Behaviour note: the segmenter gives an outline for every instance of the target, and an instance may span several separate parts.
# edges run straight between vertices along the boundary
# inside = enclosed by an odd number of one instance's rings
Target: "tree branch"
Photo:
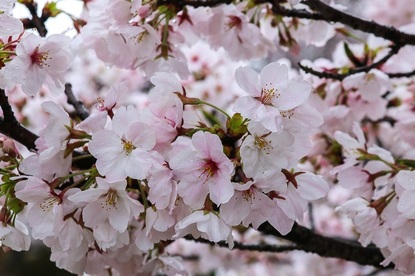
[[[22,144],[30,150],[36,150],[35,142],[38,136],[27,129],[19,123],[15,117],[4,90],[0,88],[0,106],[3,111],[3,118],[0,118],[0,133],[1,133],[13,139]]]
[[[384,26],[372,21],[367,21],[357,17],[348,14],[333,8],[330,6],[318,0],[307,0],[302,2],[303,4],[307,5],[312,9],[320,14],[324,17],[326,21],[337,22],[341,23],[350,27],[354,29],[364,31],[362,32],[370,33],[376,36],[384,38],[393,42],[398,45],[415,45],[415,35],[408,34],[400,31],[394,28],[395,27]]]
[[[77,100],[74,95],[72,91],[72,85],[68,83],[65,84],[65,89],[64,91],[67,96],[67,102],[75,108],[75,111],[81,120],[84,120],[89,117],[90,114],[89,114],[84,105],[82,102]]]
[[[287,17],[292,17],[305,19],[318,20],[326,20],[325,17],[320,14],[316,13],[312,13],[306,10],[302,9],[287,9],[277,3],[278,1],[273,0],[275,1],[264,1],[263,3],[271,2],[272,6],[272,13]],[[262,1],[256,1],[256,5],[262,3]]]
[[[263,252],[274,253],[278,253],[296,250],[299,250],[299,247],[295,245],[281,245],[279,246],[267,244],[251,244],[251,245],[238,242],[234,242],[234,246],[233,249],[234,249]],[[185,236],[184,238],[188,240],[191,240],[196,242],[208,244],[216,246],[225,247],[229,248],[229,244],[223,241],[217,243],[207,240],[200,238],[196,239],[190,236]]]
[[[213,7],[222,4],[230,4],[234,1],[232,0],[157,0],[157,6],[168,5],[172,5],[174,6],[179,10],[183,9],[184,6],[191,6],[196,8],[199,7]]]
[[[48,31],[47,30],[44,23],[45,22],[47,18],[46,19],[42,18],[39,18],[37,14],[37,3],[36,3],[33,1],[25,1],[24,4],[27,8],[32,16],[32,17],[31,21],[33,25],[37,30],[38,32],[41,37],[45,37],[46,36]],[[26,25],[29,26],[30,24]]]
[[[354,68],[350,68],[348,72],[343,74],[327,72],[323,72],[317,71],[309,67],[301,65],[302,64],[298,63],[299,67],[304,71],[313,75],[317,76],[321,78],[326,78],[330,79],[341,80],[340,81],[349,76],[353,74],[370,71],[372,69],[378,68],[398,52],[401,47],[399,46],[392,46],[388,54],[386,55],[381,59],[369,65]],[[384,73],[390,76],[388,77],[393,77],[391,76],[392,74],[394,78],[400,77],[396,74],[394,74]],[[331,70],[335,70],[337,69],[333,69]]]
[[[330,257],[343,259],[348,261],[352,261],[362,265],[369,265],[384,268],[379,264],[385,259],[378,248],[372,246],[364,247],[354,241],[342,240],[330,237],[323,236],[295,223],[291,231],[287,235],[283,236],[268,223],[266,222],[259,227],[259,231],[265,234],[279,237],[292,242],[296,244],[298,249],[306,252],[315,253],[323,257]],[[387,268],[392,268],[395,266],[391,263]]]

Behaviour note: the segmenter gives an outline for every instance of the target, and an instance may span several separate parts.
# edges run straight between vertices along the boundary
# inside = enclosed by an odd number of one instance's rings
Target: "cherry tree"
[[[34,0],[7,0],[0,3],[0,172],[0,246],[5,250],[23,251],[29,249],[33,240],[39,240],[49,247],[55,265],[77,275],[184,275],[202,273],[230,274],[242,272],[254,275],[409,275],[415,273],[415,81],[415,10],[409,1],[367,1],[365,12],[357,17],[348,11],[348,7],[319,0],[172,0],[67,0],[84,6],[82,14],[75,16],[53,1],[41,6]],[[286,58],[275,60],[269,58],[271,53],[280,52],[282,56],[297,56],[309,45],[325,49],[326,55],[312,60],[302,60],[297,64]],[[48,23],[62,16],[71,19],[66,32],[49,34]],[[16,7],[27,10],[28,18],[12,15]],[[337,45],[328,53],[328,44]]]

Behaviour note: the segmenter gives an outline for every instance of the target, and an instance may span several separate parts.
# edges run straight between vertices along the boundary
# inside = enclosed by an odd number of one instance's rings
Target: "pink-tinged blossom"
[[[184,266],[183,261],[181,257],[175,257],[167,255],[161,255],[153,258],[143,265],[142,270],[139,272],[144,273],[141,275],[160,275],[173,276],[180,275],[185,276],[189,275]]]
[[[79,192],[69,197],[68,199],[76,203],[85,204],[82,214],[85,225],[89,227],[95,227],[106,222],[109,222],[108,227],[111,227],[121,233],[127,229],[128,224],[133,218],[138,216],[144,209],[142,205],[136,200],[129,197],[125,190],[127,184],[126,180],[113,182],[108,182],[100,177],[96,179],[98,186],[95,188],[91,188],[85,191]]]
[[[213,242],[217,242],[229,239],[232,239],[231,229],[216,213],[200,210],[202,211],[196,211],[186,217],[176,224],[176,235],[172,237],[176,238],[183,237],[189,234],[196,238],[202,237]]]
[[[241,59],[249,59],[262,57],[274,47],[269,40],[262,35],[258,26],[249,22],[248,16],[241,12],[235,6],[227,5],[212,9],[212,15],[209,19],[206,32],[207,39],[215,49],[222,47],[228,52],[231,58],[236,60]]]
[[[302,172],[294,173],[284,170],[284,173],[275,174],[275,178],[280,182],[284,182],[288,185],[286,190],[278,194],[278,197],[286,200],[278,201],[278,205],[290,219],[297,220],[297,219],[302,220],[302,217],[307,208],[309,201],[316,200],[326,196],[329,189],[329,185],[322,177],[309,172]]]
[[[42,107],[43,111],[49,114],[49,119],[48,124],[45,128],[41,130],[39,139],[36,140],[36,145],[38,150],[42,151],[48,148],[52,147],[56,147],[64,151],[70,133],[67,127],[70,127],[72,124],[71,120],[68,114],[62,107],[51,101],[47,101],[42,103]]]
[[[360,161],[356,160],[361,156],[361,152],[359,150],[365,149],[366,139],[362,130],[359,124],[355,122],[353,125],[353,133],[355,134],[356,138],[351,137],[349,134],[339,131],[334,132],[334,137],[339,144],[342,145],[345,158],[344,164],[335,167],[332,171],[333,174],[337,173],[354,165]]]
[[[250,95],[238,98],[235,104],[233,110],[240,113],[245,117],[253,121],[259,122],[270,131],[277,132],[283,129],[281,112],[285,112],[295,108],[304,102],[309,96],[311,89],[311,85],[300,77],[295,78],[290,80],[288,76],[288,66],[274,62],[265,66],[262,70],[259,76],[254,70],[249,67],[241,67],[237,69],[235,75],[237,84]]]
[[[73,273],[81,274],[85,269],[86,258],[89,249],[89,245],[94,243],[93,235],[90,229],[82,228],[73,218],[69,218],[59,223],[55,224],[55,235],[53,236],[46,237],[43,241],[45,245],[51,248],[51,261],[56,262],[57,267],[65,269]],[[77,213],[81,213],[78,210]]]
[[[357,230],[361,235],[359,239],[359,242],[366,246],[373,240],[374,235],[382,233],[378,229],[381,222],[375,208],[371,207],[369,202],[362,198],[353,198],[341,206],[336,209],[346,213],[348,217],[352,219]]]
[[[72,123],[67,112],[55,103],[50,101],[42,102],[42,110],[49,115],[47,126],[40,131],[40,137],[35,142],[36,146],[38,150],[38,154],[31,155],[22,161],[20,165],[20,170],[26,174],[33,175],[46,180],[51,180],[57,177],[63,176],[69,173],[72,161],[72,155],[66,156],[65,158],[65,151],[69,138],[70,132],[67,127],[71,127]]]
[[[73,204],[67,200],[67,197],[78,189],[72,189],[61,195],[62,191],[51,189],[47,183],[43,180],[35,177],[30,177],[26,180],[23,180],[17,183],[15,189],[16,197],[28,204],[26,208],[26,218],[29,224],[33,238],[42,240],[46,237],[54,235],[56,224],[62,223],[64,216],[68,212],[73,210]]]
[[[6,246],[10,248],[15,251],[25,251],[29,250],[31,239],[29,235],[29,232],[27,228],[23,223],[16,219],[14,226],[4,224],[0,221],[0,246]]]
[[[11,36],[22,33],[24,31],[23,24],[20,20],[4,13],[0,15],[0,36]],[[0,12],[1,14],[1,9]]]
[[[6,36],[11,36],[22,33],[24,30],[22,21],[9,15],[8,13],[10,13],[13,7],[16,2],[16,0],[2,0],[0,4],[0,37],[3,36],[8,37]]]
[[[148,198],[156,207],[158,209],[164,209],[168,208],[171,212],[175,206],[175,202],[177,198],[177,190],[178,186],[176,181],[173,177],[173,173],[170,169],[165,166],[157,166],[151,170],[150,176],[148,178],[148,185],[149,189]]]
[[[397,207],[399,211],[403,214],[403,216],[409,219],[415,219],[415,204],[414,200],[415,194],[415,171],[401,170],[397,175],[396,181],[400,186],[404,188],[404,189],[400,195]]]
[[[185,150],[172,157],[169,163],[172,170],[180,181],[178,185],[178,192],[186,204],[192,207],[197,208],[202,207],[206,197],[209,194],[212,201],[218,205],[227,202],[232,197],[234,190],[231,181],[231,175],[233,172],[233,164],[223,152],[223,146],[218,136],[208,132],[198,131],[193,136],[191,142],[192,149]]]
[[[251,225],[256,229],[270,217],[274,212],[274,204],[271,199],[264,194],[259,187],[255,186],[255,182],[249,182],[243,185],[234,184],[235,189],[235,193],[231,199],[226,203],[222,204],[220,208],[220,214],[222,219],[229,225],[235,226],[240,224],[242,221],[245,226]]]
[[[294,143],[294,137],[286,131],[283,131],[279,133],[273,133],[266,129],[260,124],[252,121],[248,126],[249,135],[243,141],[240,148],[240,154],[242,159],[245,176],[252,177],[263,174],[265,171],[272,170],[277,170],[286,167],[288,163],[289,156],[293,150],[290,146]]]
[[[159,155],[155,152],[150,152],[154,147],[156,143],[156,137],[154,131],[145,123],[138,121],[138,114],[135,108],[131,105],[126,108],[122,106],[115,114],[112,121],[112,130],[105,129],[94,133],[88,147],[91,154],[97,158],[96,166],[100,174],[106,176],[107,180],[111,181],[124,179],[128,176],[137,179],[143,179],[147,177],[150,169],[155,162],[159,159]]]
[[[165,232],[175,224],[175,218],[171,215],[167,209],[161,210],[155,210],[151,207],[149,207],[146,211],[146,235],[148,235],[153,227],[155,231],[161,232]]]
[[[345,89],[349,90],[355,88],[360,94],[363,100],[371,102],[378,99],[392,87],[391,83],[387,75],[381,71],[376,69],[372,69],[367,73],[363,72],[361,73],[353,74],[345,78],[342,82]]]
[[[413,275],[415,272],[415,257],[414,253],[415,249],[415,244],[413,240],[410,240],[406,242],[395,248],[389,253],[387,249],[385,253],[383,253],[387,256],[381,265],[386,266],[393,262],[395,268],[399,270],[408,275]]]
[[[326,45],[327,41],[331,39],[336,34],[335,30],[336,26],[327,22],[323,21],[319,21],[303,19],[298,20],[296,17],[298,23],[294,23],[294,25],[291,29],[292,36],[296,39],[304,41],[306,45],[313,45],[317,47],[322,47]]]
[[[70,66],[72,62],[72,55],[69,49],[70,41],[68,36],[56,34],[45,38],[41,38],[35,35],[31,34],[22,39],[16,48],[16,56],[11,62],[7,63],[4,69],[4,77],[14,83],[18,83],[22,84],[22,89],[27,95],[32,96],[36,94],[41,88],[43,84],[47,85],[49,89],[56,91],[63,90],[63,75]]]
[[[143,121],[144,121],[151,125],[156,134],[157,143],[156,148],[159,152],[169,150],[172,141],[175,140],[178,134],[178,128],[181,127],[183,119],[183,104],[179,98],[174,92],[183,93],[183,89],[176,76],[170,73],[165,73],[161,72],[156,74],[151,78],[151,82],[156,86],[150,93],[148,99],[148,108],[144,110],[140,114]]]

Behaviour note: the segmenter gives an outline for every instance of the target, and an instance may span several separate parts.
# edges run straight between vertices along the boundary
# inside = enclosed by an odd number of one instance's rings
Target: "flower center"
[[[281,116],[285,118],[291,119],[292,118],[294,114],[294,110],[290,109],[292,110],[282,111],[280,111]]]
[[[233,28],[240,28],[242,25],[242,21],[239,17],[235,16],[228,16],[228,20],[227,25],[229,29],[229,30]]]
[[[135,149],[137,148],[131,143],[133,142],[122,140],[124,151],[125,151],[127,155],[131,154],[131,152]]]
[[[107,211],[114,207],[116,208],[116,205],[118,200],[118,196],[116,191],[112,189],[109,189],[108,193],[106,195],[105,201],[101,202],[101,208],[105,209]]]
[[[48,52],[40,53],[39,51],[39,47],[36,47],[34,51],[31,55],[30,57],[32,62],[32,64],[36,64],[40,67],[43,68],[44,64],[45,65],[49,67],[51,66],[45,63],[49,59],[49,55]]]
[[[271,82],[270,84],[266,84],[264,88],[262,88],[261,95],[259,99],[264,105],[273,105],[275,104],[271,101],[275,98],[279,98],[280,96],[280,94],[276,88],[272,87],[269,87],[273,84]]]
[[[48,212],[52,209],[55,204],[59,204],[60,203],[60,199],[57,197],[49,197],[45,199],[44,200],[44,201],[40,203],[40,207],[43,212]]]
[[[243,197],[246,201],[250,201],[254,199],[255,199],[255,191],[254,187],[251,186],[248,190],[244,191],[243,192]]]
[[[215,175],[218,170],[218,166],[217,165],[214,161],[210,160],[206,160],[206,161],[205,165],[200,169],[203,170],[200,176],[204,175],[207,177],[206,181],[208,180]]]
[[[267,140],[263,137],[255,137],[255,142],[254,142],[257,147],[261,150],[267,151],[266,152],[266,154],[269,154],[269,150],[271,150],[273,148]]]

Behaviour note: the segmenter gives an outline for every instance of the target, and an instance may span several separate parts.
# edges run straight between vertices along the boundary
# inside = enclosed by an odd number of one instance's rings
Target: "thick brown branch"
[[[177,10],[179,10],[183,9],[183,7],[187,6],[191,6],[196,8],[199,7],[213,7],[222,4],[229,4],[233,2],[233,0],[157,0],[157,6],[167,5],[171,5],[175,6]]]
[[[65,89],[64,91],[67,97],[67,102],[75,108],[75,111],[77,115],[82,120],[84,120],[89,117],[89,114],[84,105],[82,102],[77,100],[74,95],[72,91],[72,85],[68,83],[65,84]]]
[[[258,230],[265,234],[279,237],[297,244],[298,249],[306,252],[315,253],[323,257],[330,257],[343,259],[348,261],[352,261],[362,265],[370,265],[376,267],[383,267],[379,264],[385,259],[378,248],[370,246],[366,247],[361,246],[359,243],[352,241],[344,240],[323,236],[295,223],[292,230],[287,235],[283,236],[268,223],[265,223],[260,226]],[[389,264],[388,268],[393,268],[393,264]]]
[[[3,118],[0,118],[0,133],[1,133],[13,139],[27,147],[30,150],[36,150],[35,142],[38,136],[27,129],[20,124],[15,117],[4,90],[0,88],[0,105],[3,111]]]
[[[308,0],[301,2],[307,5],[312,9],[322,15],[328,21],[334,22],[338,22],[348,26],[356,30],[360,30],[367,33],[370,33],[376,36],[384,38],[393,42],[398,45],[415,45],[415,35],[408,34],[400,31],[394,28],[395,27],[384,26],[372,21],[368,21],[348,14],[338,10],[318,0]]]
[[[234,246],[233,249],[245,250],[252,251],[265,252],[274,253],[278,253],[296,250],[300,249],[295,245],[281,245],[279,246],[267,244],[251,244],[251,245],[238,242],[234,242]],[[222,241],[217,243],[207,240],[201,238],[195,239],[194,238],[190,236],[186,236],[185,239],[190,240],[196,241],[196,242],[219,246],[222,247],[229,247],[229,246],[226,242]]]
[[[32,1],[28,1],[24,3],[27,8],[29,11],[32,17],[33,18],[29,20],[33,23],[31,24],[25,24],[25,28],[27,26],[34,26],[37,30],[39,34],[41,37],[45,37],[47,34],[47,30],[44,24],[47,18],[39,18],[39,16],[37,14],[37,3],[36,3]]]
[[[312,13],[308,11],[301,9],[287,9],[281,6],[277,3],[278,1],[269,1],[273,4],[272,5],[272,13],[288,17],[292,17],[305,19],[320,20],[325,20],[325,17],[320,14],[316,13]],[[262,1],[256,1],[257,5],[258,4],[262,3]],[[263,1],[265,2],[263,3],[270,2],[268,1]]]

